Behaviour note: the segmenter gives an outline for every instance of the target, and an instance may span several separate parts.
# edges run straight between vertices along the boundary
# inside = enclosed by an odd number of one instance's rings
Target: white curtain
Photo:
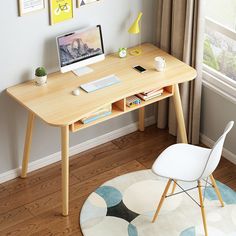
[[[189,143],[197,144],[199,143],[200,123],[201,99],[202,75],[203,50],[204,28],[204,0],[157,0],[157,25],[156,42],[157,46],[193,67],[197,70],[198,75],[196,79],[190,82],[185,83],[180,86],[180,90],[187,133]],[[164,128],[168,127],[171,134],[177,135],[177,124],[172,99],[168,101],[163,101],[158,104],[157,115],[157,124],[159,128]]]

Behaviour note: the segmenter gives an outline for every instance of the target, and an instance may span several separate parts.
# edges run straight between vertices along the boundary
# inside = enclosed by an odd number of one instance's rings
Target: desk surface
[[[44,86],[36,86],[33,80],[8,88],[7,92],[21,104],[49,124],[56,126],[63,126],[72,124],[92,111],[106,104],[109,104],[134,94],[139,93],[152,88],[159,88],[191,80],[196,77],[196,71],[191,67],[163,51],[151,44],[142,44],[142,55],[138,56],[129,56],[121,59],[115,54],[108,55],[104,61],[91,65],[94,72],[80,77],[75,76],[72,72],[63,74],[58,72],[48,75],[48,83]],[[72,96],[71,91],[83,84],[111,74],[117,75],[122,82],[114,85],[91,93],[87,93],[82,90],[79,96]],[[167,66],[165,72],[157,72],[154,68],[154,58],[157,56],[163,56],[166,60]],[[146,73],[140,74],[131,67],[135,65],[140,65],[147,69]]]

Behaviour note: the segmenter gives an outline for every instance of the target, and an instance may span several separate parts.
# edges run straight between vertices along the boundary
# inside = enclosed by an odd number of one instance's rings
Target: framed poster
[[[68,20],[73,18],[73,0],[49,0],[50,14],[50,23],[51,25]]]
[[[79,7],[93,3],[100,1],[101,0],[77,0],[77,7]]]
[[[45,0],[18,0],[19,10],[19,15],[22,16],[22,15],[30,13],[36,11],[41,10],[45,8]]]

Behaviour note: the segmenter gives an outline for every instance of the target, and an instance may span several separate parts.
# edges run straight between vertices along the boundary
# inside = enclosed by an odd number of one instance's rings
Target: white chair
[[[162,196],[152,221],[154,223],[157,217],[165,198],[167,197],[167,193],[172,181],[177,185],[177,181],[181,181],[192,182],[196,181],[198,184],[196,188],[198,188],[200,204],[198,204],[201,208],[203,222],[205,234],[207,236],[207,227],[201,185],[201,180],[204,180],[210,178],[214,189],[223,208],[224,204],[220,192],[217,186],[214,178],[212,174],[215,169],[219,163],[221,157],[224,141],[228,133],[232,128],[235,122],[230,121],[225,128],[224,132],[216,142],[212,149],[204,148],[188,144],[175,144],[169,147],[162,152],[154,163],[152,167],[152,171],[156,174],[160,176],[165,177],[169,179]],[[187,190],[182,189],[185,194]]]

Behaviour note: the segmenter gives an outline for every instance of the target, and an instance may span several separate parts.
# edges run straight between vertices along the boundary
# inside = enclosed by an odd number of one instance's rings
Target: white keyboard
[[[92,82],[80,85],[81,88],[87,92],[91,92],[110,86],[116,84],[120,82],[120,79],[116,76],[113,74],[114,75],[110,75],[97,80],[93,81]]]

